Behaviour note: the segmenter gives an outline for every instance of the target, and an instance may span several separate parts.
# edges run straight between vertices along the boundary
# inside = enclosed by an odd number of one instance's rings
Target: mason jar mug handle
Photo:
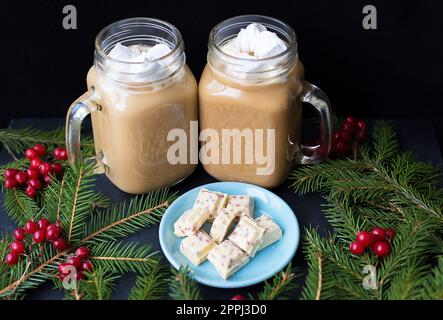
[[[311,105],[320,113],[320,145],[310,146],[302,145],[302,155],[299,161],[302,164],[310,164],[319,162],[327,159],[331,146],[332,129],[331,118],[331,109],[329,100],[326,94],[320,89],[314,85],[304,80],[302,80],[303,88],[301,96],[301,101]]]
[[[77,161],[77,160],[81,160],[80,137],[81,129],[81,125],[84,118],[93,112],[101,110],[101,105],[97,101],[97,95],[94,87],[91,87],[88,92],[79,97],[74,103],[72,103],[68,111],[66,121],[66,144],[68,155],[68,160],[71,164]]]

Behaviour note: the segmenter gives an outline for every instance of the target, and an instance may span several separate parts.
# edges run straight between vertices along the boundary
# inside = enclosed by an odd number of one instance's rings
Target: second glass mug
[[[139,194],[174,184],[186,178],[195,168],[196,164],[169,164],[167,157],[167,152],[172,143],[167,141],[168,132],[172,129],[182,129],[190,136],[190,122],[197,119],[198,97],[196,80],[185,62],[184,44],[179,31],[169,23],[160,20],[148,18],[132,18],[116,22],[104,28],[96,37],[94,64],[87,76],[88,91],[71,105],[67,115],[66,136],[69,161],[73,162],[80,158],[80,136],[81,122],[87,115],[91,114],[97,161],[113,184],[125,192]],[[156,72],[149,68],[144,72],[134,71],[140,62],[123,62],[107,56],[118,42],[126,46],[138,45],[151,46],[160,43],[166,43],[172,50],[169,54],[149,62],[141,62],[142,66],[147,63],[155,64]]]
[[[242,181],[270,188],[277,186],[285,181],[293,165],[299,163],[306,164],[318,162],[327,158],[331,143],[331,127],[330,104],[326,95],[320,89],[304,80],[304,67],[299,59],[295,32],[289,25],[282,21],[270,17],[255,15],[245,15],[226,20],[214,27],[210,34],[208,46],[207,63],[199,82],[199,124],[201,132],[206,129],[216,130],[219,137],[223,136],[223,130],[237,130],[240,139],[249,139],[248,133],[258,134],[255,129],[274,130],[274,141],[264,139],[262,149],[269,152],[273,144],[274,152],[267,160],[274,163],[265,163],[264,158],[259,162],[257,158],[247,160],[247,142],[240,146],[246,152],[237,157],[238,162],[232,163],[237,151],[234,142],[226,146],[219,143],[218,158],[224,153],[231,162],[214,163],[209,155],[206,162],[202,160],[205,170],[214,177],[223,181]],[[241,58],[224,52],[221,48],[228,42],[235,38],[242,28],[246,28],[250,23],[260,23],[286,43],[286,50],[268,58],[254,60]],[[301,146],[300,135],[303,102],[310,104],[320,113],[320,144],[315,146]],[[256,144],[252,147],[257,149],[257,140],[251,140]],[[265,131],[261,137],[267,137]]]

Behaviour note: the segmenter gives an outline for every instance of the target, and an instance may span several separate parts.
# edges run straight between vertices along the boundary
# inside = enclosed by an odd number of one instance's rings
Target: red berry
[[[47,186],[51,185],[52,181],[52,177],[49,175],[48,175],[44,177],[43,180],[45,185]]]
[[[348,122],[344,122],[341,127],[341,130],[344,131],[349,132],[351,134],[355,133],[354,132],[354,126]]]
[[[88,258],[90,254],[90,250],[86,247],[79,247],[75,252],[76,256],[82,259],[84,259]]]
[[[38,170],[41,163],[42,165],[43,161],[39,158],[35,158],[33,159],[32,159],[30,163],[30,167],[33,169],[37,169]]]
[[[379,257],[384,257],[390,254],[391,250],[390,244],[384,241],[378,241],[373,245],[373,249],[374,253],[375,254]]]
[[[348,131],[340,131],[340,140],[346,143],[348,143],[353,140],[353,135]]]
[[[35,169],[30,168],[26,170],[26,174],[29,179],[36,179],[40,177],[40,174],[38,170],[36,169]]]
[[[27,180],[27,178],[26,173],[22,171],[18,171],[15,176],[15,178],[16,182],[20,185],[24,184]]]
[[[5,256],[5,260],[6,264],[10,266],[18,263],[19,256],[18,255],[13,253],[10,253]]]
[[[369,232],[365,231],[361,231],[357,233],[356,240],[358,242],[366,248],[372,245],[374,240],[372,234]]]
[[[59,148],[55,148],[53,154],[55,159],[60,160],[68,160],[67,151],[63,148],[57,147]]]
[[[22,242],[17,240],[16,240],[12,242],[11,242],[9,246],[11,253],[13,253],[19,255],[25,252],[25,248]]]
[[[54,241],[53,240],[53,244],[56,250],[59,251],[65,250],[68,247],[65,239],[61,238],[60,238]]]
[[[49,220],[45,218],[41,218],[38,222],[38,226],[40,230],[41,229],[45,230],[45,233],[47,228],[50,224],[50,221]]]
[[[45,240],[46,236],[46,234],[45,229],[39,229],[34,233],[33,238],[36,243],[41,243]]]
[[[334,133],[332,138],[334,142],[339,142],[340,140],[340,131],[338,131]]]
[[[34,159],[38,157],[38,155],[37,151],[32,148],[25,150],[25,157],[29,159],[30,160]]]
[[[33,186],[29,186],[26,188],[26,192],[27,196],[33,199],[35,198],[37,194],[37,190],[32,187]]]
[[[348,123],[353,126],[355,126],[356,122],[355,118],[352,116],[348,116],[346,117],[344,122],[347,123]]]
[[[29,185],[30,186],[35,189],[38,190],[42,188],[42,184],[40,180],[38,179],[30,179],[28,183]]]
[[[356,125],[359,132],[363,132],[365,131],[367,126],[365,121],[360,119],[361,120],[358,120]]]
[[[61,164],[59,163],[53,163],[51,164],[53,172],[57,175],[59,175],[63,172],[63,168]]]
[[[9,168],[11,169],[7,169],[4,171],[4,175],[6,179],[13,178],[15,179],[15,176],[17,172],[17,169]]]
[[[243,295],[236,295],[232,297],[231,300],[247,300],[247,298]]]
[[[58,270],[60,275],[66,276],[70,274],[75,268],[76,267],[71,264],[66,262],[67,263],[63,263],[58,266]]]
[[[365,248],[362,244],[356,241],[353,241],[350,245],[350,250],[351,254],[356,255],[360,255],[364,252]]]
[[[374,239],[374,241],[380,241],[385,240],[386,237],[386,233],[384,229],[380,227],[374,227],[371,231],[371,233]]]
[[[76,281],[80,281],[84,279],[84,275],[82,271],[77,271],[76,276]]]
[[[92,262],[88,261],[90,260],[85,260],[82,264],[82,270],[89,272],[91,272],[93,270],[93,266]]]
[[[367,137],[367,136],[366,132],[363,131],[358,133],[357,138],[359,142],[363,142],[366,141]]]
[[[37,153],[39,157],[40,155],[40,157],[45,155],[46,153],[46,148],[45,146],[41,144],[38,144],[34,146],[33,148]]]
[[[41,175],[46,176],[52,173],[52,168],[51,164],[47,162],[44,162],[40,164],[39,169]]]
[[[82,261],[79,257],[75,256],[70,257],[67,261],[67,263],[68,263],[76,267],[76,268],[80,268],[82,265]]]
[[[21,228],[18,228],[14,230],[13,235],[15,239],[19,241],[23,241],[25,238],[26,234],[25,230]]]
[[[348,155],[351,149],[349,144],[342,141],[341,141],[337,143],[335,147],[335,151],[340,155]]]
[[[386,230],[385,228],[386,238],[386,239],[390,241],[396,236],[396,232],[395,230],[391,228],[387,228]]]
[[[6,189],[14,189],[17,185],[17,180],[16,182],[15,178],[7,178],[4,184]]]
[[[38,224],[31,220],[29,221],[27,221],[24,226],[24,230],[29,234],[34,234],[38,229]]]
[[[61,234],[61,232],[60,228],[53,224],[51,224],[47,227],[46,232],[46,236],[47,240],[52,241],[54,241],[60,238]]]

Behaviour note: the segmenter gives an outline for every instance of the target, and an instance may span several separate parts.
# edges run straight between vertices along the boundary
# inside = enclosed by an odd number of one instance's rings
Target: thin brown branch
[[[57,206],[57,211],[56,218],[58,222],[60,219],[61,210],[62,194],[64,186],[65,180],[65,179],[63,176],[61,183],[61,185],[58,200],[59,200]]]
[[[323,275],[322,274],[322,262],[323,264],[322,254],[320,250],[317,254],[318,266],[318,279],[317,290],[315,300],[320,300],[322,288]]]
[[[128,221],[145,214],[149,214],[156,210],[157,210],[163,207],[167,208],[169,206],[169,202],[167,201],[156,206],[136,213],[117,221],[101,229],[100,229],[86,237],[82,240],[79,242],[83,243],[88,241],[100,234],[118,225],[124,224]]]
[[[91,259],[96,260],[103,260],[120,261],[125,261],[142,262],[149,261],[149,259],[147,258],[140,258],[122,257],[101,257],[93,256],[95,257],[91,257]]]

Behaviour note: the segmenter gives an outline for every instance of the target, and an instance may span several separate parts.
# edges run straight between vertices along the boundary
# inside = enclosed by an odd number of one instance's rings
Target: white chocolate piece
[[[210,213],[208,220],[213,221],[217,215],[219,210],[226,206],[227,198],[227,194],[222,193],[213,191],[203,188],[201,188],[194,204],[193,208],[200,208],[207,209]]]
[[[198,231],[208,218],[210,213],[207,209],[197,208],[193,208],[186,211],[180,217],[174,224],[174,234],[179,237],[182,237],[191,235]]]
[[[209,252],[217,245],[211,238],[208,234],[201,230],[189,236],[183,240],[180,245],[180,250],[182,254],[196,266],[200,264],[205,261],[207,257]]]
[[[235,244],[228,240],[225,240],[220,244],[210,251],[207,258],[211,263],[223,279],[227,279],[228,278],[246,264],[248,263],[249,259],[248,255],[235,245]]]
[[[236,245],[248,254],[249,256],[254,257],[257,251],[260,246],[263,236],[265,232],[265,229],[258,226],[254,220],[244,215],[243,215],[240,220],[233,232],[230,235],[228,239],[232,241]]]
[[[253,198],[248,195],[229,195],[228,198],[226,208],[235,208],[241,210],[242,215],[244,214],[252,218],[253,217],[254,207],[254,202]]]
[[[218,243],[221,243],[224,239],[233,223],[237,217],[241,213],[237,209],[231,208],[224,208],[220,210],[211,227],[210,234],[213,239]]]
[[[263,215],[254,220],[256,221],[257,225],[265,229],[265,232],[263,236],[262,241],[260,245],[258,250],[261,250],[282,238],[282,231],[281,229],[276,222],[272,220],[272,218],[267,215]]]

